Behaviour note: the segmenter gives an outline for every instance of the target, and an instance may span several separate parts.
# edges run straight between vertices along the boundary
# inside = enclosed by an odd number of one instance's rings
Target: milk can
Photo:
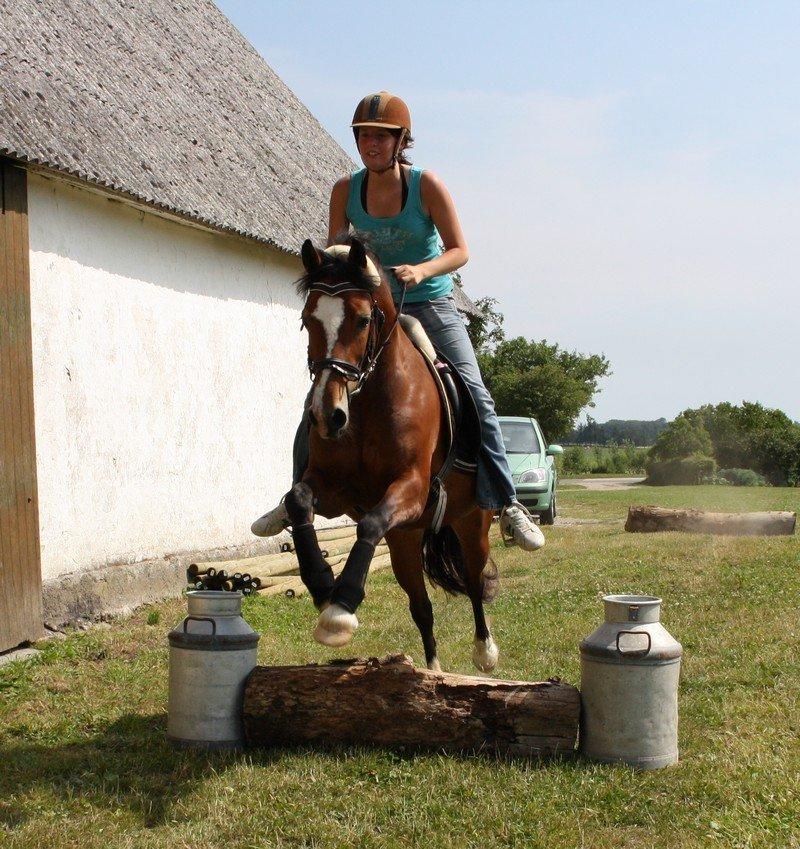
[[[202,590],[187,592],[188,615],[178,627],[169,633],[170,648],[168,738],[179,744],[202,748],[236,748],[243,745],[242,715],[242,699],[245,680],[256,664],[258,635],[241,616],[242,594],[238,592]]]
[[[657,769],[678,761],[677,725],[678,721],[677,694],[682,647],[660,623],[661,599],[652,596],[610,595],[604,597],[605,622],[581,643],[581,712],[580,751],[588,757],[601,762],[623,762],[640,769]]]

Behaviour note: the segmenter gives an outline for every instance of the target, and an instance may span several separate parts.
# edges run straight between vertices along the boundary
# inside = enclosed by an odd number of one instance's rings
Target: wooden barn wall
[[[2,178],[2,215],[0,219],[0,651],[40,637],[42,632],[41,580],[34,425],[27,200],[27,173],[7,160],[0,159]]]

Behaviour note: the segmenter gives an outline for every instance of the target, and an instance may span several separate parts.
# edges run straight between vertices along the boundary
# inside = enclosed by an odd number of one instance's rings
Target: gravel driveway
[[[563,484],[578,485],[589,490],[602,491],[623,490],[639,486],[644,482],[645,477],[621,477],[617,478],[596,478],[574,479],[562,479]]]

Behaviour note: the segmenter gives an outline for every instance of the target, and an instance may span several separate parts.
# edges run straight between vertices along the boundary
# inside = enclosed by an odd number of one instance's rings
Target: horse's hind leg
[[[302,481],[293,486],[285,500],[286,509],[292,526],[292,535],[299,566],[301,579],[308,589],[317,608],[321,608],[328,601],[334,586],[334,576],[331,568],[322,555],[313,524],[314,516],[314,493],[308,482]]]
[[[409,609],[413,620],[419,630],[422,639],[428,670],[441,671],[436,649],[436,642],[433,631],[433,610],[425,584],[422,566],[422,541],[423,531],[413,531],[397,530],[387,533],[386,538],[391,554],[391,563],[396,579],[409,598]]]
[[[474,665],[483,672],[491,671],[497,664],[499,656],[499,650],[491,634],[484,610],[484,599],[492,598],[496,587],[488,585],[488,580],[494,582],[495,578],[484,575],[489,553],[489,542],[488,535],[492,517],[492,512],[478,508],[452,523],[461,544],[465,567],[465,584],[473,609],[475,624],[475,636],[472,657]]]

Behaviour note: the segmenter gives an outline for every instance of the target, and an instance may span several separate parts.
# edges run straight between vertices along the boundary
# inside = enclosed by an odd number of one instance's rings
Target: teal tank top
[[[406,203],[398,215],[380,218],[368,215],[361,204],[361,190],[366,168],[351,175],[346,214],[353,227],[370,235],[371,246],[384,267],[405,264],[416,265],[441,255],[441,239],[432,219],[423,212],[420,195],[421,169],[412,166],[410,171]],[[453,282],[450,274],[442,274],[428,278],[406,292],[405,302],[410,303],[424,302],[450,294],[453,288]],[[393,295],[398,302],[402,291],[393,275],[388,273]]]

